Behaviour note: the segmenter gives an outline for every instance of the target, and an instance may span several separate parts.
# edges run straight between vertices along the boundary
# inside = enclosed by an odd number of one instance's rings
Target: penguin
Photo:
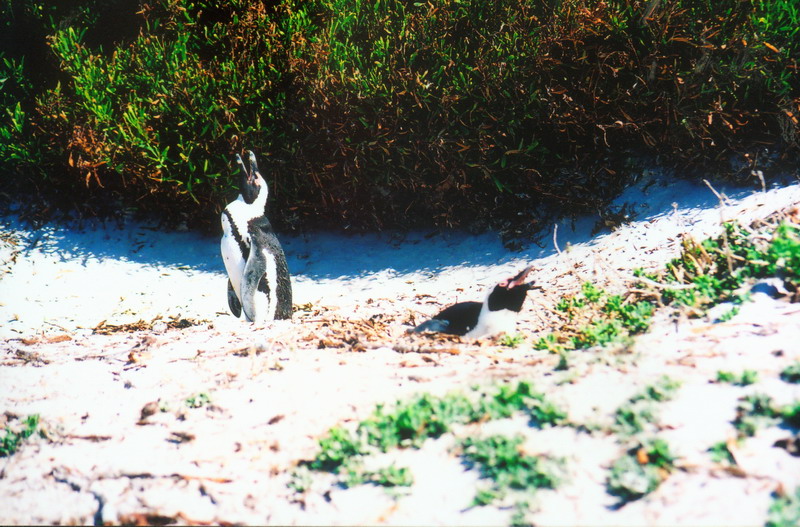
[[[265,214],[269,187],[259,171],[254,153],[248,150],[250,168],[248,172],[240,155],[236,155],[240,176],[240,194],[237,199],[227,205],[221,215],[222,230],[221,251],[228,277],[227,291],[228,303],[232,314],[238,318],[243,312],[247,321],[260,322],[277,319],[290,319],[292,314],[292,295],[290,275],[284,252]]]
[[[437,332],[474,338],[496,335],[502,333],[510,333],[515,330],[516,320],[518,314],[521,310],[528,291],[539,287],[524,281],[534,267],[527,267],[512,278],[501,281],[489,290],[483,302],[468,301],[455,304],[446,308],[429,320],[424,322],[412,330],[416,332]]]

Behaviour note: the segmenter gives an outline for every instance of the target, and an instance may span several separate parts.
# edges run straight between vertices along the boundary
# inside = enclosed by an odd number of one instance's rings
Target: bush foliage
[[[625,183],[632,161],[643,156],[677,166],[747,173],[760,162],[757,149],[766,145],[791,154],[798,146],[800,18],[795,0],[557,0],[430,0],[229,0],[74,0],[56,3],[39,0],[0,0],[0,165],[8,182],[27,181],[81,201],[94,194],[106,202],[145,209],[165,207],[190,214],[210,224],[233,191],[232,154],[246,148],[256,150],[271,186],[273,217],[280,226],[388,227],[399,224],[452,226],[491,222],[535,226],[538,213],[554,210],[595,210]]]

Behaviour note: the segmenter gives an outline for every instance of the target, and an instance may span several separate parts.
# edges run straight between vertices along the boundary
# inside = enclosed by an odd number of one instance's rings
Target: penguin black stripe
[[[245,260],[247,260],[249,256],[249,247],[245,243],[230,213],[227,209],[222,212],[226,217],[231,227],[234,238],[239,247],[242,254]]]

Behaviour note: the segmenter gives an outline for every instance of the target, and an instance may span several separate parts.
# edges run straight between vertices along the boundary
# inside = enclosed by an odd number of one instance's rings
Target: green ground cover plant
[[[793,493],[788,493],[783,496],[776,496],[769,509],[767,521],[764,527],[791,527],[800,524],[800,487],[797,487]]]
[[[554,489],[562,479],[564,459],[541,456],[531,456],[520,450],[524,440],[522,436],[508,437],[495,435],[481,438],[466,437],[461,443],[462,457],[468,467],[478,469],[482,477],[492,482],[489,488],[478,490],[473,505],[486,505],[506,497],[509,491],[520,490],[534,491],[538,489]]]
[[[760,427],[772,425],[778,423],[778,413],[770,396],[763,394],[753,394],[740,398],[736,410],[736,417],[733,423],[740,437],[750,437],[754,435]]]
[[[211,399],[208,393],[202,392],[197,394],[189,396],[185,399],[184,404],[188,407],[192,409],[200,408],[206,406],[211,403]]]
[[[620,498],[621,504],[638,499],[655,490],[667,478],[674,468],[674,457],[665,441],[652,435],[657,432],[658,416],[658,404],[672,399],[682,384],[664,375],[634,395],[615,411],[612,429],[626,445],[626,452],[612,464],[606,483],[609,493]]]
[[[644,332],[648,329],[656,305],[648,300],[638,299],[631,295],[611,295],[587,281],[582,287],[582,292],[578,295],[562,298],[555,306],[556,310],[564,314],[567,320],[560,331],[542,336],[534,344],[534,349],[549,350],[564,356],[570,351],[628,341],[631,336]]]
[[[702,316],[710,308],[723,302],[742,303],[749,299],[748,285],[765,278],[780,277],[788,290],[797,291],[800,286],[800,228],[786,220],[777,219],[755,231],[734,222],[724,223],[722,235],[699,242],[689,238],[684,239],[682,255],[670,261],[661,272],[651,273],[636,270],[634,275],[644,280],[626,293],[612,295],[590,283],[583,284],[581,293],[561,298],[554,307],[563,317],[562,326],[556,331],[540,336],[534,344],[534,349],[547,350],[560,355],[562,360],[557,369],[567,369],[569,352],[593,347],[630,343],[633,336],[648,331],[656,306],[669,306],[694,316]],[[757,372],[746,371],[737,376],[729,372],[720,372],[717,381],[745,385],[757,382]],[[738,313],[738,306],[734,305],[733,309],[718,319],[723,322]],[[788,368],[784,378],[793,379],[793,369]]]
[[[692,310],[696,314],[701,314],[711,306],[724,301],[743,302],[748,296],[739,289],[746,283],[762,278],[779,276],[795,289],[800,283],[800,229],[795,225],[783,221],[772,229],[767,240],[735,222],[724,223],[724,233],[718,237],[707,239],[700,243],[690,239],[684,240],[684,250],[682,256],[670,262],[662,275],[649,277],[661,280],[665,285],[678,284],[676,288],[665,287],[662,298],[663,303],[674,303]]]
[[[470,394],[453,393],[440,397],[422,394],[405,401],[399,401],[390,407],[379,405],[371,416],[359,423],[355,431],[338,426],[331,429],[319,441],[319,451],[315,458],[298,466],[289,486],[299,492],[310,487],[312,471],[330,472],[338,475],[338,483],[345,487],[369,483],[390,487],[411,485],[413,478],[408,468],[391,466],[375,470],[365,470],[363,462],[365,456],[398,448],[420,448],[425,441],[452,432],[453,426],[506,418],[521,414],[529,416],[529,426],[539,428],[568,424],[565,413],[540,393],[533,390],[529,383],[523,381],[515,384],[503,384],[490,389],[473,389]],[[503,498],[509,490],[532,490],[536,488],[552,488],[557,482],[559,461],[523,455],[517,448],[523,439],[498,436],[482,438],[468,436],[459,441],[460,455],[468,466],[477,468],[484,478],[491,480],[490,487],[477,492],[475,505],[484,505],[494,500]]]
[[[668,401],[673,398],[682,383],[664,376],[652,384],[645,387],[641,392],[634,395],[615,411],[613,430],[624,437],[630,437],[646,431],[657,422],[658,414],[657,403]]]
[[[800,361],[797,361],[792,364],[788,366],[780,373],[780,377],[783,381],[796,384],[800,382]]]
[[[753,370],[743,370],[739,375],[729,371],[721,370],[717,372],[716,381],[722,383],[729,383],[738,386],[747,386],[756,383],[758,380],[758,372]]]
[[[25,441],[36,433],[39,428],[39,414],[33,414],[24,419],[22,428],[15,431],[7,425],[0,439],[0,457],[7,457],[15,454]]]
[[[798,11],[792,0],[744,0],[654,2],[573,0],[558,2],[457,0],[422,2],[395,0],[237,0],[223,3],[200,0],[78,0],[62,2],[2,0],[0,8],[0,164],[7,188],[23,185],[94,213],[126,207],[193,215],[194,223],[216,226],[218,209],[234,195],[231,156],[247,147],[257,153],[272,189],[273,219],[280,228],[320,225],[354,228],[378,228],[415,223],[443,226],[494,226],[513,233],[534,232],[552,211],[601,211],[647,159],[667,160],[671,166],[749,177],[750,171],[779,159],[790,161],[797,152],[800,81],[795,71],[800,42]],[[763,155],[764,144],[779,156]]]
[[[628,450],[626,454],[615,461],[611,468],[607,483],[609,493],[619,497],[623,503],[638,499],[655,490],[669,475],[674,469],[674,458],[667,443],[660,439],[653,439],[637,444]]]
[[[736,461],[726,441],[720,441],[709,447],[708,451],[712,460],[717,463],[725,463],[731,465],[736,465]]]

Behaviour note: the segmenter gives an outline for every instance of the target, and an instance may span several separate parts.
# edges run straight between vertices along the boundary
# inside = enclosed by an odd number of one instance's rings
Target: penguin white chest
[[[475,338],[495,335],[503,333],[510,334],[514,332],[516,328],[517,313],[507,309],[502,309],[495,311],[490,311],[485,304],[481,311],[476,326],[464,335],[469,338]]]

